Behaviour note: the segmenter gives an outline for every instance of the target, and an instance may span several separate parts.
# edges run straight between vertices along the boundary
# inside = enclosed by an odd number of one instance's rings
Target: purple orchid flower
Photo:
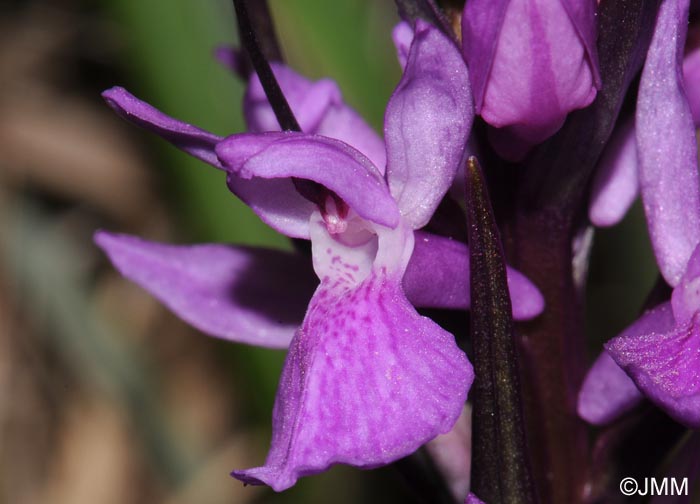
[[[462,18],[463,52],[469,67],[477,114],[496,129],[491,130],[491,140],[496,149],[504,158],[514,161],[522,159],[532,147],[554,134],[561,127],[569,111],[585,107],[593,101],[601,85],[596,48],[595,0],[471,0],[466,4]]]
[[[271,66],[283,92],[304,131],[337,139],[349,144],[364,154],[379,168],[386,165],[386,154],[384,142],[360,117],[357,113],[344,103],[338,85],[329,79],[312,82],[285,65],[273,62]],[[453,282],[453,275],[469,275],[468,251],[463,244],[423,232],[417,232],[420,237],[404,278],[404,289],[414,305],[422,307],[464,309],[469,307],[469,294],[465,284]],[[256,74],[250,76],[244,99],[244,112],[249,131],[279,131],[279,125]],[[513,315],[516,320],[528,320],[538,315],[544,307],[544,301],[538,290],[518,271],[508,267],[508,279],[513,305]],[[413,28],[407,22],[399,22],[392,33],[400,66],[404,69],[414,34]],[[216,52],[217,59],[242,78],[240,56],[235,49],[220,47]],[[445,265],[439,272],[430,264],[432,256],[443,256],[452,266]],[[463,172],[455,173],[453,188],[460,187],[462,197],[464,184]],[[429,286],[435,283],[439,286],[434,289]]]
[[[355,111],[343,102],[342,95],[336,83],[329,79],[312,82],[285,65],[273,62],[271,66],[281,88],[303,131],[341,140],[366,155],[383,174],[386,163],[386,149],[383,141],[361,118]],[[468,288],[469,271],[468,250],[464,244],[424,232],[417,232],[416,246],[403,280],[404,290],[414,306],[432,308],[468,309],[470,304]],[[257,76],[253,74],[249,79],[244,98],[243,108],[248,128],[252,132],[279,131],[279,125]],[[528,320],[540,314],[544,307],[544,301],[538,289],[518,271],[508,267],[508,280],[513,306],[513,317],[517,320]],[[399,22],[392,33],[401,69],[405,68],[407,58],[414,36],[413,28],[407,22]],[[233,49],[222,47],[217,49],[216,56],[224,65],[242,78],[239,52]],[[464,180],[463,173],[459,170],[455,175],[451,192],[463,196]],[[445,259],[440,266],[434,265],[436,256]],[[465,282],[455,281],[457,277],[466,278]]]
[[[219,245],[181,247],[152,243],[133,237],[99,232],[95,239],[124,275],[143,286],[188,322],[210,334],[241,342],[271,347],[289,347],[273,414],[273,440],[265,466],[233,473],[247,483],[266,484],[279,491],[292,486],[300,476],[321,472],[336,462],[371,468],[407,455],[437,435],[450,431],[462,410],[473,375],[472,368],[452,336],[429,319],[418,315],[412,305],[457,308],[468,306],[468,258],[465,245],[415,230],[425,225],[452,182],[471,126],[472,104],[466,68],[455,46],[431,25],[418,22],[403,76],[386,109],[385,144],[340,99],[339,92],[327,81],[308,86],[293,76],[281,80],[283,89],[301,83],[288,97],[308,133],[274,132],[239,134],[225,139],[172,119],[117,87],[103,94],[118,114],[158,134],[190,154],[226,172],[228,186],[268,224],[289,237],[311,239],[313,268],[320,282],[314,293],[311,270],[292,254]],[[511,270],[511,287],[522,312],[531,316],[543,308],[540,294],[524,277]],[[253,129],[268,129],[266,103],[251,85],[247,95],[247,117]],[[298,195],[291,178],[311,180],[331,191],[319,207]],[[277,65],[278,78],[287,70]]]

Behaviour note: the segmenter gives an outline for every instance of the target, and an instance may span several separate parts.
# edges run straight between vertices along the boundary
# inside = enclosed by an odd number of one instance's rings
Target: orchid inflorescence
[[[628,469],[619,455],[643,428],[665,429],[669,467],[695,467],[687,476],[700,481],[698,434],[700,427],[700,193],[696,132],[700,119],[700,49],[686,32],[695,15],[688,0],[474,0],[444,9],[430,0],[396,0],[402,20],[391,34],[403,74],[385,109],[383,136],[378,134],[344,101],[339,87],[330,79],[311,81],[270,55],[275,42],[265,2],[235,1],[243,49],[218,48],[217,58],[248,84],[242,107],[249,131],[223,138],[168,116],[117,86],[102,95],[118,115],[164,138],[178,148],[225,173],[227,187],[273,229],[310,247],[287,252],[220,244],[176,246],[98,230],[94,239],[121,273],[150,292],[181,318],[208,335],[251,345],[288,349],[273,412],[271,449],[263,466],[232,472],[236,479],[282,491],[338,462],[368,469],[401,460],[426,445],[455,501],[577,503],[614,501],[617,477]],[[640,194],[661,279],[641,317],[603,347],[584,379],[587,346],[582,305],[592,226],[612,226],[620,221]],[[468,334],[452,334],[424,314],[446,312],[461,317],[470,309]],[[656,455],[638,470],[659,471],[662,463]]]

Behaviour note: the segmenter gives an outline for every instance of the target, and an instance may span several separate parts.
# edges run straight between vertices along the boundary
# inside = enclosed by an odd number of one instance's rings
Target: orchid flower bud
[[[491,133],[491,141],[498,153],[508,160],[515,161],[522,159],[532,147],[554,134],[561,127],[569,111],[585,107],[593,101],[600,86],[595,39],[595,0],[470,0],[466,5],[462,19],[463,52],[469,68],[476,109],[486,122],[495,128]]]

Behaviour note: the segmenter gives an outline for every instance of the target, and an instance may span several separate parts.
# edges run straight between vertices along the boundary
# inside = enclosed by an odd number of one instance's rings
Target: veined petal
[[[561,127],[569,112],[589,105],[597,94],[597,58],[589,53],[589,47],[594,48],[595,18],[595,0],[510,0],[503,16],[496,46],[487,76],[475,76],[476,69],[471,67],[472,47],[479,47],[481,43],[465,40],[467,62],[475,79],[486,80],[482,98],[477,109],[485,121],[496,128],[490,131],[490,137],[499,154],[512,161],[521,160],[532,146],[543,141],[552,135]],[[465,9],[466,25],[472,16],[498,21],[502,4],[490,6],[491,0],[470,0]],[[480,37],[480,33],[468,28],[467,37]],[[477,54],[477,60],[485,57]]]
[[[321,136],[290,132],[271,133],[241,134],[228,137],[217,145],[216,152],[222,163],[233,176],[228,179],[231,190],[250,206],[267,224],[281,232],[293,237],[308,238],[308,219],[316,207],[296,193],[291,181],[292,177],[311,180],[324,186],[338,195],[362,218],[389,227],[397,227],[400,217],[398,208],[377,168],[361,153],[340,141]]]
[[[532,145],[542,142],[560,128],[569,112],[589,105],[596,95],[599,82],[595,50],[595,0],[511,0],[507,3],[488,0],[469,0],[463,14],[464,49],[476,92],[477,84],[481,94],[477,99],[477,110],[486,122],[498,129],[490,131],[493,143],[503,157],[515,161],[523,158]],[[475,28],[483,28],[490,38],[482,43],[477,40],[483,34]],[[497,27],[482,27],[485,22],[499,23]],[[481,48],[489,50],[484,54],[476,54]],[[486,75],[476,75],[483,70],[489,71]]]
[[[561,0],[564,7],[583,44],[590,64],[590,68],[596,88],[600,89],[602,85],[599,68],[596,39],[596,7],[600,2],[596,0]]]
[[[602,352],[589,371],[585,379],[578,397],[578,413],[581,418],[594,425],[604,425],[619,417],[634,407],[642,401],[643,396],[632,380],[615,362],[607,352]]]
[[[673,286],[677,284],[695,247],[700,241],[700,181],[698,177],[697,150],[694,125],[684,90],[681,67],[688,20],[688,0],[666,0],[660,5],[654,33],[640,81],[636,118],[637,143],[639,158],[639,182],[652,244],[660,270],[667,282]]]
[[[386,155],[383,140],[361,117],[356,111],[344,103],[341,92],[337,84],[331,79],[324,79],[314,82],[302,76],[283,63],[271,62],[271,68],[286,99],[304,133],[321,135],[340,140],[352,146],[369,158],[383,175],[386,164]],[[279,124],[257,75],[252,74],[243,101],[244,116],[250,132],[280,131]],[[217,58],[238,73],[238,59],[234,50],[220,47],[217,51]]]
[[[103,92],[102,96],[114,111],[123,118],[160,136],[180,149],[197,158],[219,169],[223,169],[214,151],[214,147],[222,138],[184,122],[171,118],[147,103],[140,100],[121,87],[114,87]]]
[[[602,155],[593,181],[589,209],[589,217],[594,226],[603,227],[615,225],[622,220],[639,193],[637,148],[634,127],[634,121],[630,120],[614,131],[612,139],[606,147]]]
[[[467,309],[470,305],[469,281],[470,277],[469,262],[469,252],[466,245],[457,241],[423,232],[416,232],[414,250],[404,276],[403,282],[404,292],[414,306],[429,308]],[[509,287],[512,303],[513,317],[518,320],[530,319],[541,313],[544,307],[544,299],[538,289],[523,275],[508,266],[507,270]]]
[[[487,81],[491,71],[501,29],[510,0],[470,0],[465,6],[462,18],[462,36],[463,52],[470,69],[470,76],[476,112],[480,113],[482,108],[486,91]]]
[[[385,139],[387,147],[387,180],[404,218],[415,230],[425,225],[449,187],[456,173],[472,123],[473,109],[468,74],[465,64],[456,46],[437,29],[418,19],[405,71],[403,76],[388,104],[385,115]]]
[[[679,422],[692,428],[700,428],[700,315],[696,314],[690,321],[674,326],[666,332],[648,332],[633,334],[624,334],[613,339],[605,345],[612,358],[628,373],[645,396]],[[662,309],[671,312],[667,302]]]
[[[271,448],[264,466],[233,473],[234,477],[250,484],[266,484],[278,491],[290,488],[300,476],[318,473],[339,462],[367,468],[379,466],[406,456],[437,435],[450,430],[461,413],[474,373],[465,355],[456,345],[453,337],[430,320],[417,314],[403,294],[399,281],[412,247],[412,233],[403,224],[395,229],[377,228],[376,246],[366,244],[348,255],[348,248],[330,236],[317,212],[312,218],[311,231],[315,267],[322,281],[311,302],[302,326],[293,339],[281,379],[273,415],[273,436]]]
[[[95,234],[95,243],[103,249],[117,269],[126,277],[144,288],[189,324],[210,335],[229,340],[263,347],[286,348],[303,318],[306,304],[312,293],[316,282],[308,261],[301,257],[278,251],[213,244],[189,246],[175,246],[147,241],[137,237],[100,231]]]

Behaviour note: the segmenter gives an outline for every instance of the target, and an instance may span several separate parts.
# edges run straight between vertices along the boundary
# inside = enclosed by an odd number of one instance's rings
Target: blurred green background
[[[237,43],[232,3],[222,0],[37,0],[6,2],[0,5],[0,264],[0,503],[153,503],[414,502],[401,479],[391,468],[368,472],[338,466],[324,475],[304,479],[283,495],[264,488],[245,488],[227,475],[231,469],[262,464],[269,441],[270,413],[284,353],[239,346],[205,337],[170,315],[147,295],[118,276],[91,243],[92,232],[99,227],[177,243],[219,241],[288,248],[289,242],[269,229],[227,191],[223,175],[114,116],[99,98],[99,91],[118,84],[171,115],[222,135],[244,130],[240,106],[244,84],[216,63],[211,54],[216,45]],[[400,75],[389,33],[398,18],[391,0],[270,0],[284,55],[291,66],[311,78],[331,77],[339,83],[346,99],[380,132],[385,104]],[[592,340],[605,340],[633,319],[655,275],[639,208],[620,227],[597,236],[588,306]]]

